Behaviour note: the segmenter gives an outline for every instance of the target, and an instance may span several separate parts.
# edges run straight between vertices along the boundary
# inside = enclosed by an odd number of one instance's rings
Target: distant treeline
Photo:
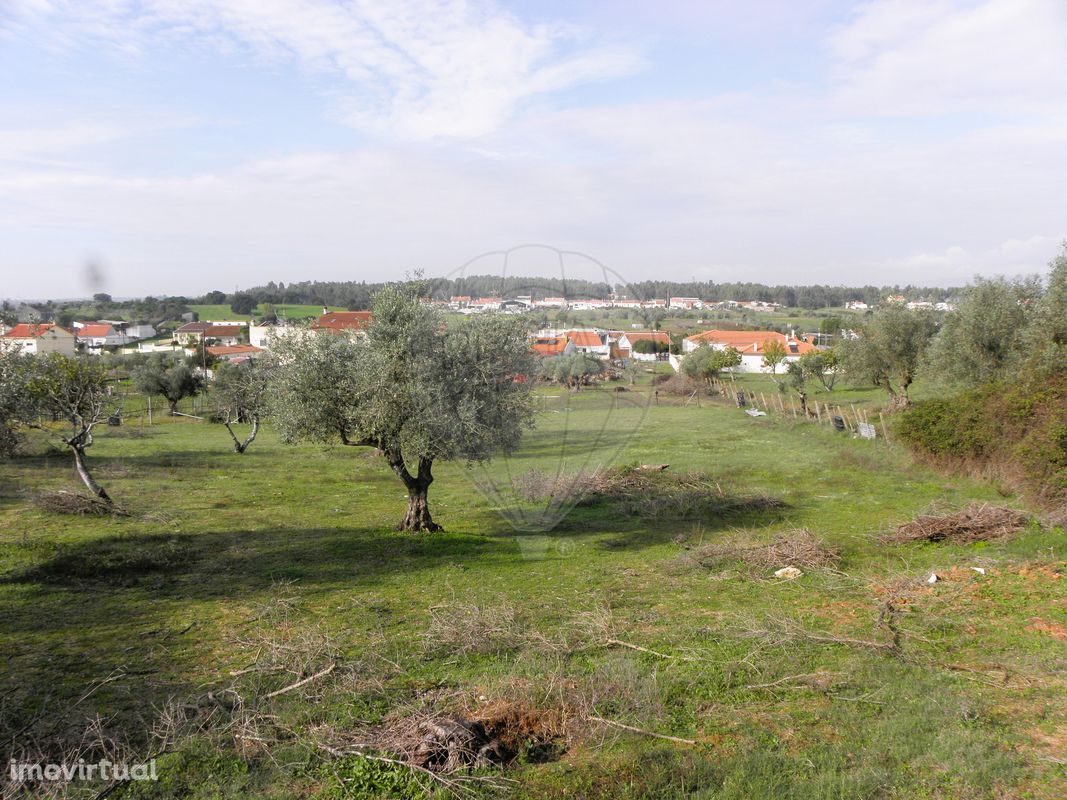
[[[907,300],[943,301],[957,295],[960,289],[951,288],[906,286],[878,287],[874,286],[852,287],[819,285],[795,286],[739,282],[726,283],[645,281],[614,286],[604,282],[516,276],[503,278],[497,275],[478,275],[452,279],[425,279],[429,295],[437,300],[463,294],[472,297],[531,295],[536,299],[553,296],[606,299],[614,292],[636,299],[647,300],[671,297],[696,297],[704,301],[749,300],[779,303],[784,306],[815,309],[844,306],[846,302],[857,300],[873,305],[889,295],[901,295]],[[355,310],[369,309],[374,293],[384,284],[361,281],[305,281],[286,284],[272,282],[265,285],[229,294],[219,291],[210,292],[198,300],[205,304],[231,304],[239,313],[247,313],[260,304],[306,304],[340,306]]]

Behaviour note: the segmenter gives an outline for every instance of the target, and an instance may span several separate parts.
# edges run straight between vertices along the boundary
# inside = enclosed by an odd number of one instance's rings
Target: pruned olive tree
[[[542,378],[558,383],[576,392],[582,385],[587,385],[604,373],[604,362],[592,355],[579,350],[566,354],[547,358],[542,362],[540,373]]]
[[[935,323],[929,312],[907,309],[900,306],[891,306],[875,314],[858,338],[845,341],[837,346],[839,364],[844,374],[855,383],[879,386],[886,391],[889,397],[888,411],[895,411],[911,405],[908,390],[914,379],[936,329]]]
[[[19,444],[19,429],[31,418],[33,410],[28,388],[32,370],[32,357],[21,353],[21,348],[13,347],[0,350],[0,457],[8,457],[14,454]]]
[[[706,345],[702,345],[687,355],[681,362],[681,369],[684,375],[692,379],[701,381],[710,386],[714,380],[718,379],[722,371],[740,366],[742,359],[740,352],[734,347],[716,348]]]
[[[170,414],[176,416],[178,402],[187,397],[193,397],[200,393],[204,384],[203,379],[186,364],[179,361],[169,361],[163,356],[155,356],[133,373],[134,384],[138,391],[144,394],[161,396],[168,401]]]
[[[270,359],[262,358],[238,364],[222,362],[216,370],[213,389],[219,409],[220,420],[232,437],[234,452],[242,455],[257,437],[262,420],[268,413],[267,397],[271,364]],[[246,423],[249,427],[243,438],[238,436],[234,426]]]
[[[362,340],[322,333],[282,338],[273,345],[279,361],[269,386],[273,418],[284,441],[310,440],[376,448],[408,490],[408,508],[398,530],[438,532],[441,528],[432,518],[427,498],[435,462],[449,460],[486,461],[496,454],[511,452],[534,419],[529,377],[537,370],[522,318],[495,314],[476,315],[448,329],[438,309],[420,302],[417,286],[387,286],[376,295],[373,307],[374,320]]]
[[[29,381],[29,396],[39,417],[57,420],[56,424],[32,421],[28,424],[59,439],[72,453],[79,478],[92,494],[108,506],[114,505],[110,496],[91,474],[86,457],[86,451],[94,442],[93,432],[95,427],[106,420],[114,408],[115,402],[110,390],[106,369],[98,361],[68,357],[57,353],[35,358],[33,371]]]
[[[801,356],[797,362],[802,370],[805,379],[812,378],[817,379],[826,391],[833,391],[838,372],[837,352],[833,349],[819,351],[810,352]]]

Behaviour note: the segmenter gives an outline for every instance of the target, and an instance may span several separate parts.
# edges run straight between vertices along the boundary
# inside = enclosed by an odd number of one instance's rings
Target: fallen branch
[[[695,745],[699,743],[695,740],[671,736],[654,732],[596,716],[590,715],[588,719],[594,721],[613,727],[635,733],[651,737],[683,744]]]
[[[332,662],[329,666],[317,673],[266,695],[265,694],[264,699],[270,699],[292,691],[329,674],[335,669],[336,664]]]

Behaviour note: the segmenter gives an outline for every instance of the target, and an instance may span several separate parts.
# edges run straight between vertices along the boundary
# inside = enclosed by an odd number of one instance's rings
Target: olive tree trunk
[[[258,416],[253,416],[251,420],[251,429],[247,436],[242,440],[237,437],[232,427],[232,423],[228,418],[224,424],[233,441],[234,451],[239,454],[243,454],[247,448],[255,439],[258,433],[260,422]]]
[[[77,472],[84,485],[88,488],[91,493],[109,506],[114,505],[112,500],[106,491],[93,477],[88,467],[85,455],[85,450],[83,446],[78,444],[69,444],[73,453]]]
[[[387,451],[385,455],[394,471],[401,479],[408,491],[408,505],[406,513],[396,530],[415,532],[438,532],[444,529],[433,521],[428,504],[428,490],[433,481],[432,470],[432,459],[420,457],[417,475],[412,476],[398,451]]]

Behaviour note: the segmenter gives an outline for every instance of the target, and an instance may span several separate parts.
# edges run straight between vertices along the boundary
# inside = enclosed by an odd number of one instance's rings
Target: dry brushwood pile
[[[117,515],[122,516],[126,514],[121,509],[96,497],[68,491],[53,491],[39,494],[35,499],[35,505],[41,510],[53,513],[77,515],[87,515],[100,516]]]
[[[736,540],[730,540],[699,547],[686,554],[685,559],[706,568],[714,567],[729,563],[742,563],[753,573],[763,573],[787,566],[810,569],[835,567],[839,560],[839,553],[816,537],[806,529],[799,529],[777,534],[770,543],[758,545],[745,544]]]
[[[961,544],[998,539],[1018,532],[1028,522],[1028,516],[1017,510],[977,503],[973,503],[958,511],[940,515],[922,515],[881,536],[880,541],[885,544],[905,544],[915,542],[945,542]]]
[[[425,709],[392,715],[378,728],[360,735],[360,746],[391,755],[402,763],[443,775],[449,775],[468,770],[509,764],[522,754],[529,760],[543,760],[548,753],[555,755],[563,748],[567,733],[565,715],[555,710],[538,710],[520,703],[500,702],[481,709],[470,715]]]
[[[717,516],[736,515],[781,509],[787,505],[781,499],[768,495],[735,495],[726,491],[713,475],[698,472],[672,473],[663,465],[648,466],[619,468],[595,475],[586,493],[578,504],[584,506],[607,505],[614,511],[627,516],[649,517],[696,518],[708,515]]]

